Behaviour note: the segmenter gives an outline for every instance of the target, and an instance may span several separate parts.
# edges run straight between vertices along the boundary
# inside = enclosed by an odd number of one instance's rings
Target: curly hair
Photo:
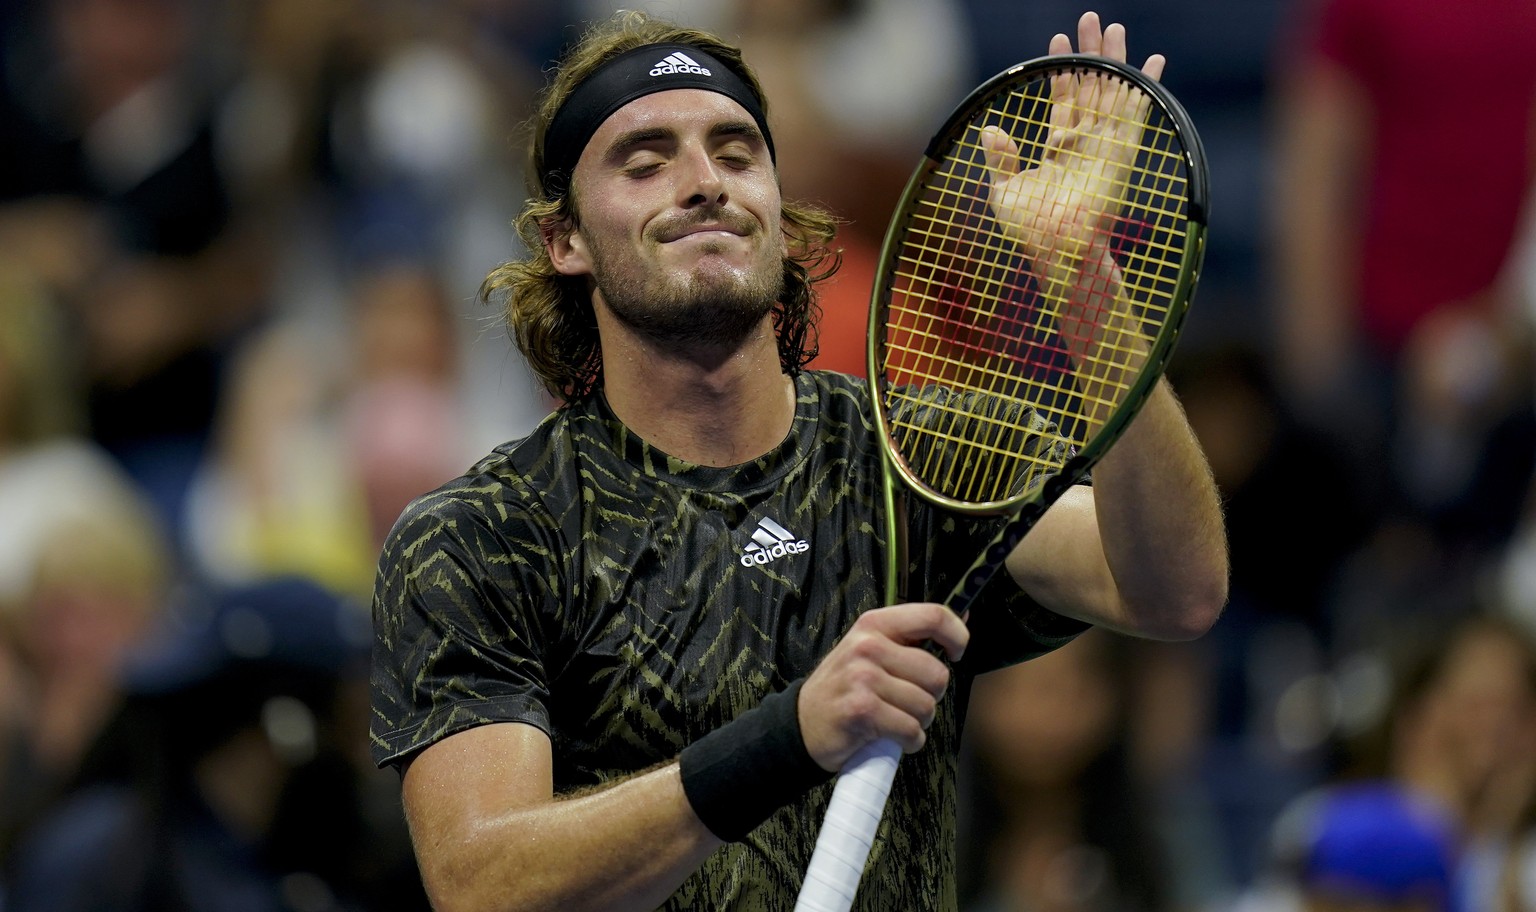
[[[719,59],[743,79],[767,110],[761,84],[742,58],[740,50],[707,33],[677,25],[634,11],[627,11],[590,28],[566,56],[543,93],[528,124],[527,199],[514,225],[529,252],[525,259],[506,262],[491,270],[479,289],[482,301],[503,300],[509,332],[534,373],[549,392],[566,403],[582,400],[602,383],[602,359],[595,314],[585,278],[559,275],[545,247],[546,233],[579,225],[577,192],[554,193],[542,182],[544,141],[549,125],[573,90],[606,62],[631,49],[660,42],[694,45]],[[813,286],[833,275],[841,265],[841,252],[831,247],[840,220],[811,204],[784,201],[780,212],[788,251],[783,262],[784,293],[771,311],[781,366],[786,373],[795,375],[817,355],[816,323],[820,315]]]

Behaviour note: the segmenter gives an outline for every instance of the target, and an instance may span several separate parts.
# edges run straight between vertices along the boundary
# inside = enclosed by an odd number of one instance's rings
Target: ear
[[[572,226],[569,220],[562,220],[545,224],[541,229],[545,248],[556,271],[567,276],[591,275],[593,269],[586,242],[580,231]]]

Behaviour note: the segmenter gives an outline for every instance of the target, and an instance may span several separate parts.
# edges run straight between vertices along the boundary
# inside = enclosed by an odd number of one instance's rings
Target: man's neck
[[[603,348],[604,391],[610,407],[631,431],[669,455],[691,463],[710,466],[738,465],[756,459],[780,444],[789,433],[795,410],[794,384],[782,371],[771,323],[766,319],[752,338],[728,350],[695,347],[685,351],[670,349],[626,333],[605,332]]]

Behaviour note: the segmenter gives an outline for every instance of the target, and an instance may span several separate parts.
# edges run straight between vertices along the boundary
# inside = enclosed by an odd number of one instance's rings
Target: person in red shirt
[[[1519,405],[1499,398],[1513,386],[1503,380],[1522,363],[1499,346],[1484,346],[1470,358],[1458,338],[1515,339],[1521,329],[1507,279],[1533,176],[1532,114],[1536,107],[1536,6],[1519,0],[1317,0],[1303,7],[1295,35],[1281,45],[1274,127],[1274,184],[1276,368],[1289,399],[1305,419],[1343,435],[1377,479],[1386,460],[1395,463],[1393,483],[1414,505],[1442,495],[1413,491],[1416,475],[1446,480],[1449,467],[1423,472],[1424,442],[1436,436],[1476,442]],[[1437,402],[1456,401],[1455,415],[1437,414]]]

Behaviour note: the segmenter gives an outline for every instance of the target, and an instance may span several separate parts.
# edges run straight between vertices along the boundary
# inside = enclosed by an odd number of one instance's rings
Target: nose
[[[678,188],[679,204],[684,208],[721,205],[727,201],[725,176],[721,166],[705,148],[695,146],[689,148],[684,155]]]

